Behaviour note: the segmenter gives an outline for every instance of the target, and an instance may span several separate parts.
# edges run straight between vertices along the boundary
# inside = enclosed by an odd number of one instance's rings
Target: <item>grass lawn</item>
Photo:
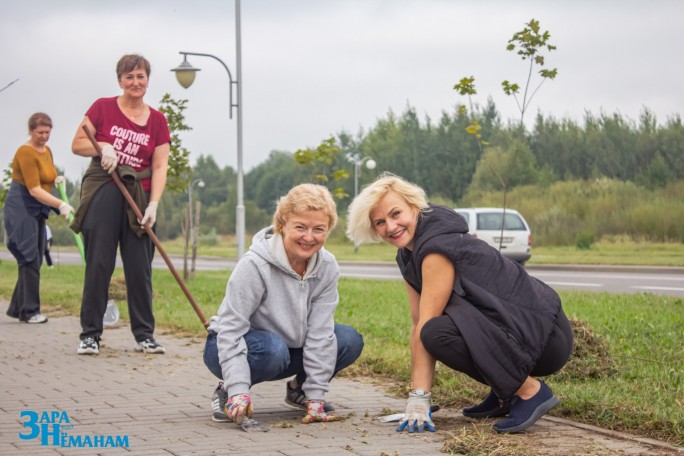
[[[562,292],[564,307],[575,326],[576,348],[572,361],[561,372],[546,380],[563,402],[551,414],[607,428],[623,430],[684,446],[684,299],[646,294],[635,295],[576,292]],[[336,321],[352,325],[364,335],[366,345],[360,361],[345,374],[373,376],[399,393],[409,380],[409,357],[408,342],[409,320],[404,287],[399,281],[340,279],[340,300]],[[160,333],[203,337],[205,330],[171,274],[165,268],[153,271],[156,318]],[[43,310],[49,315],[65,314],[77,316],[80,306],[83,266],[59,266],[43,270],[41,284]],[[483,386],[439,365],[434,390],[435,399],[444,406],[459,408],[479,400],[486,391]],[[201,271],[187,285],[207,319],[214,314],[221,302],[229,272]],[[16,264],[11,261],[0,261],[0,299],[9,300],[16,280]],[[120,287],[122,271],[116,270],[110,294],[118,300],[122,319],[128,319]]]

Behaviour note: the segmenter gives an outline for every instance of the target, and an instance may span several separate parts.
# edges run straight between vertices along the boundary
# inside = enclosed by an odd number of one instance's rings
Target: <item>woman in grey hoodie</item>
[[[212,373],[222,380],[213,395],[213,420],[239,423],[253,413],[249,387],[257,383],[293,377],[286,385],[286,403],[308,410],[303,423],[335,420],[334,408],[324,400],[331,378],[340,370],[350,365],[359,357],[363,347],[363,337],[351,327],[334,323],[334,312],[339,300],[337,288],[339,269],[334,256],[322,247],[337,222],[336,206],[328,188],[313,184],[301,184],[292,189],[278,201],[272,225],[259,231],[254,237],[249,250],[238,262],[228,282],[225,296],[216,316],[211,317],[203,361]]]

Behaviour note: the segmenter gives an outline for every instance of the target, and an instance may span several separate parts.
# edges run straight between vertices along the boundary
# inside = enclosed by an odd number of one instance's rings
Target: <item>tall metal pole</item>
[[[354,167],[354,198],[355,200],[358,194],[358,185],[360,170],[361,160],[355,154],[353,159]],[[359,245],[355,240],[354,245],[354,253],[358,253]]]
[[[189,196],[188,201],[190,218],[189,216],[189,238],[192,246],[194,232],[193,234],[193,217],[194,213],[192,201],[192,188],[195,183],[199,181],[197,180],[193,181],[192,181],[188,188],[189,188],[188,192]]]
[[[236,57],[237,99],[237,108],[238,112],[237,119],[237,194],[236,219],[237,257],[241,258],[245,251],[245,210],[243,198],[244,181],[243,172],[243,142],[242,133],[243,129],[242,120],[242,111],[243,107],[242,98],[241,47],[240,0],[235,0],[236,28]]]

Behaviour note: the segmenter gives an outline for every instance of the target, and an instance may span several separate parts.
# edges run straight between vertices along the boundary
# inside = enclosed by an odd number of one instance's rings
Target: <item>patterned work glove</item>
[[[327,414],[324,410],[325,400],[307,400],[306,403],[307,408],[307,412],[305,416],[302,420],[302,424],[307,424],[315,422],[327,422],[338,421],[339,417],[331,414]]]
[[[225,406],[225,412],[229,419],[236,424],[240,424],[245,417],[251,418],[253,414],[251,399],[249,394],[236,394],[229,398]]]
[[[405,411],[405,415],[397,428],[397,432],[401,432],[408,426],[408,433],[419,432],[423,432],[425,427],[431,432],[435,432],[436,429],[432,421],[430,409],[432,393],[425,393],[419,389],[410,392]]]
[[[110,174],[114,171],[118,163],[118,156],[112,145],[108,144],[102,148],[101,164],[102,168]]]

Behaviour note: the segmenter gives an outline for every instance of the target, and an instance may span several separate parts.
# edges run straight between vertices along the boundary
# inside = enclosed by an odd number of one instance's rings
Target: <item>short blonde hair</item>
[[[292,214],[299,214],[305,211],[322,211],[329,219],[328,233],[330,233],[336,225],[338,219],[336,209],[336,205],[330,191],[325,187],[321,185],[308,183],[298,185],[292,188],[287,194],[278,200],[276,210],[273,217],[274,232],[282,234],[284,225]]]
[[[370,214],[382,198],[391,191],[398,195],[412,208],[419,212],[429,207],[424,190],[418,186],[390,173],[382,173],[375,181],[364,188],[352,202],[348,208],[347,227],[346,233],[348,238],[358,244],[379,242],[382,240],[375,229],[371,221]]]

